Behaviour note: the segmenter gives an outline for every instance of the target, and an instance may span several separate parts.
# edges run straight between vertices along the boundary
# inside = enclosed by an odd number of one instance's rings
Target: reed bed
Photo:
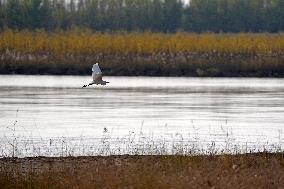
[[[180,53],[191,54],[202,54],[207,55],[211,54],[232,56],[241,54],[242,55],[277,56],[284,56],[284,33],[274,34],[265,33],[261,34],[250,34],[246,33],[234,34],[215,34],[211,33],[199,34],[178,32],[174,34],[152,33],[153,32],[135,33],[118,32],[116,33],[94,33],[87,29],[83,30],[75,29],[68,31],[57,31],[53,33],[48,33],[43,30],[38,30],[33,32],[27,31],[15,31],[7,29],[2,32],[0,36],[0,51],[4,52],[7,50],[19,53],[44,53],[51,54],[55,56],[63,56],[67,54],[80,55],[104,54],[141,55],[151,55],[159,53],[163,53],[176,54]]]
[[[150,32],[138,33],[117,32],[115,33],[95,33],[90,30],[74,28],[68,31],[62,31],[60,30],[50,33],[43,30],[29,31],[16,31],[8,29],[4,30],[0,35],[0,73],[48,74],[88,74],[90,66],[96,62],[100,62],[106,71],[106,75],[171,75],[176,76],[180,75],[203,76],[284,76],[284,33],[270,34],[266,33],[258,34],[243,33],[237,34],[218,34],[208,33],[200,34],[180,32],[174,34],[154,33]]]

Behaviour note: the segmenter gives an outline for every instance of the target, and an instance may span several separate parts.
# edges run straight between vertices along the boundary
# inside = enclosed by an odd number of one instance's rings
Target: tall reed
[[[140,33],[136,32],[128,33],[123,31],[114,33],[107,33],[93,32],[88,29],[82,29],[74,28],[67,31],[58,30],[54,32],[50,33],[43,30],[29,31],[25,30],[19,31],[7,29],[0,33],[0,73],[39,74],[89,74],[90,66],[96,62],[100,62],[105,71],[105,75],[127,75],[174,76],[233,76],[284,77],[284,33],[272,34],[265,33],[259,34],[244,33],[236,34],[221,34],[207,33],[201,34],[178,32],[174,34],[156,33],[148,32]]]
[[[23,53],[49,53],[58,56],[69,54],[95,54],[99,53],[108,54],[117,54],[130,55],[134,54],[145,55],[150,55],[158,53],[189,53],[225,55],[234,55],[238,54],[249,55],[277,56],[284,55],[284,33],[274,34],[263,33],[261,34],[251,34],[247,33],[233,34],[216,34],[210,33],[200,34],[179,32],[174,34],[168,34],[147,32],[141,33],[128,33],[124,32],[110,33],[95,33],[87,29],[81,29],[75,28],[68,31],[63,31],[59,30],[53,33],[49,33],[43,30],[29,31],[15,31],[8,29],[4,30],[0,35],[0,51],[8,50]]]

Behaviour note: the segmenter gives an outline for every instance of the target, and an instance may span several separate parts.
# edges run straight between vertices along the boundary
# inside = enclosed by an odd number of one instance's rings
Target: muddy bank
[[[119,54],[113,55],[96,54],[92,55],[66,55],[62,57],[58,57],[47,54],[33,54],[8,53],[0,55],[0,74],[39,74],[62,75],[90,75],[91,71],[91,67],[94,63],[99,62],[103,70],[105,75],[120,76],[182,76],[205,77],[284,77],[284,57],[280,56],[256,56],[240,55],[224,56],[212,54],[169,54],[141,55],[123,55]]]
[[[128,156],[89,157],[79,157],[49,158],[45,157],[27,158],[20,159],[14,158],[5,158],[0,159],[0,182],[1,188],[189,188],[279,188],[284,187],[284,154],[275,154],[261,153],[259,154],[233,155],[209,156]]]

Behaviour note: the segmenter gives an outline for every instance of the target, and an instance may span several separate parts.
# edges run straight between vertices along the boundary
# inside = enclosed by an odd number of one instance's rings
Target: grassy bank
[[[77,157],[51,158],[41,157],[16,159],[18,158],[6,158],[0,159],[0,184],[2,189],[15,188],[279,188],[284,187],[284,158],[283,154],[260,153],[258,154],[207,156],[110,156],[104,157],[100,156],[94,157]]]
[[[74,29],[66,32],[60,31],[50,33],[40,30],[34,32],[5,30],[0,35],[0,73],[5,74],[9,73],[28,74],[90,74],[90,66],[96,62],[100,62],[105,71],[105,75],[129,75],[174,76],[235,76],[284,77],[284,34],[247,34],[201,34],[185,33],[167,34],[146,32],[142,33],[94,33],[88,30],[82,30]]]

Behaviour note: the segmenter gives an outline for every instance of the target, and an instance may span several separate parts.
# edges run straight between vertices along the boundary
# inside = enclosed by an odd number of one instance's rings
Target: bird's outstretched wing
[[[100,74],[102,74],[102,72],[98,64],[99,63],[97,63],[93,65],[92,69],[93,73]]]
[[[96,81],[102,81],[102,72],[98,64],[99,63],[97,63],[93,65],[92,70],[92,75],[94,83]]]

